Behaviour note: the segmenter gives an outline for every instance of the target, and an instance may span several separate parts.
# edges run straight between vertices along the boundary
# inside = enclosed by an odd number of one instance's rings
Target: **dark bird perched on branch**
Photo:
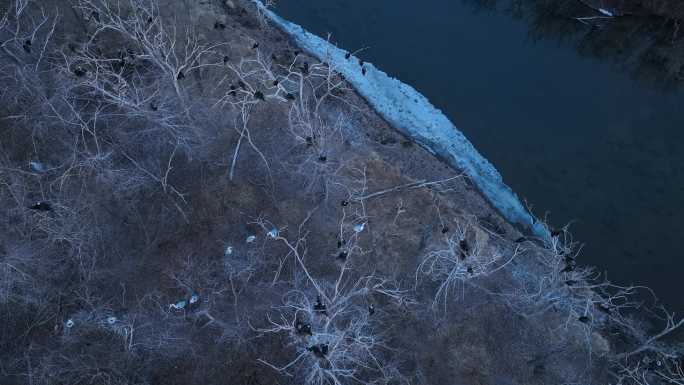
[[[309,73],[309,64],[308,62],[304,62],[302,67],[301,68],[302,72],[304,75],[308,75]]]
[[[185,77],[184,73],[181,71],[179,71],[177,76],[177,80],[183,80]]]
[[[216,21],[214,25],[214,29],[220,29],[222,30],[226,28],[226,26],[225,24],[218,21]]]
[[[76,67],[73,72],[78,77],[83,77],[87,72],[87,70],[86,70],[81,67]]]
[[[257,49],[259,46],[259,42],[255,42],[252,47],[252,49]]]
[[[337,241],[337,247],[340,248],[345,244],[346,244],[346,241],[343,239],[341,239]]]
[[[50,204],[46,202],[42,201],[30,206],[30,209],[38,211],[50,211],[52,208]]]
[[[329,352],[329,348],[328,344],[322,343],[323,344],[315,345],[311,346],[306,349],[312,352],[312,353],[319,358],[325,358]]]
[[[584,315],[578,318],[579,321],[586,324],[587,323],[591,320],[590,319],[588,316]]]
[[[441,231],[442,234],[444,234],[448,233],[450,229],[449,228],[448,226],[444,226]]]
[[[264,94],[260,91],[256,91],[254,94],[254,96],[255,98],[260,100],[263,101],[265,100]]]
[[[285,97],[286,97],[287,100],[293,101],[295,100],[295,96],[293,94],[289,93],[287,93]]]
[[[31,49],[32,43],[31,39],[27,39],[23,44],[22,46],[25,52],[27,53],[31,53]]]
[[[347,52],[345,55],[345,59],[349,59],[351,55],[351,53]]]
[[[297,334],[306,335],[312,335],[311,325],[301,321],[298,317],[295,320],[295,330]]]
[[[462,239],[459,243],[459,254],[461,258],[461,259],[465,259],[467,256],[470,250],[469,246],[466,240],[464,239]]]
[[[327,316],[327,309],[326,305],[321,302],[321,300],[320,296],[317,296],[316,303],[315,303],[313,308],[314,310],[314,312]]]
[[[348,255],[349,254],[345,251],[341,251],[338,255],[338,257],[337,258],[342,261],[345,261],[347,259]]]
[[[322,154],[322,155],[319,156],[319,161],[323,163],[325,163],[327,160],[327,156]]]
[[[369,315],[373,315],[375,312],[375,308],[373,304],[370,304],[368,307],[368,309]]]
[[[365,76],[367,72],[366,68],[364,67],[362,67],[362,75],[363,75]]]
[[[225,55],[223,58],[223,62],[225,66],[229,61],[230,60],[229,56]]]
[[[157,110],[158,112],[158,106],[154,101],[150,103],[150,108],[151,110],[156,112]]]
[[[148,16],[147,23],[150,24],[153,22],[153,18],[150,16],[149,18]]]

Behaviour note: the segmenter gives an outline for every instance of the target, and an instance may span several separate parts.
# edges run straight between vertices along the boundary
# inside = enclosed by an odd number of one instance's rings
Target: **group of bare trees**
[[[410,383],[386,334],[394,311],[446,312],[469,287],[529,318],[560,311],[559,329],[583,328],[589,351],[595,331],[615,326],[628,338],[622,352],[611,355],[618,383],[649,384],[656,379],[682,384],[681,350],[663,341],[684,323],[665,311],[663,330],[648,334],[630,313],[640,305],[633,296],[638,287],[621,287],[597,280],[592,270],[574,263],[579,251],[566,230],[545,239],[506,240],[467,215],[439,218],[442,228],[439,238],[416,263],[413,285],[369,267],[371,223],[367,201],[414,190],[430,190],[436,197],[461,175],[435,181],[422,180],[371,191],[365,165],[345,152],[352,116],[361,110],[348,96],[348,85],[329,60],[315,61],[298,52],[279,57],[250,42],[252,54],[233,60],[226,55],[225,44],[207,42],[188,25],[169,23],[156,0],[76,0],[67,8],[23,0],[13,1],[0,20],[2,78],[0,158],[0,233],[0,303],[3,341],[10,341],[0,354],[0,376],[21,383],[143,383],[160,356],[180,366],[187,354],[195,354],[193,340],[214,346],[209,354],[219,358],[267,339],[278,343],[275,350],[256,349],[247,355],[252,362],[282,378],[309,384]],[[162,247],[168,239],[197,236],[174,230],[208,220],[196,209],[203,186],[194,171],[216,163],[229,183],[254,183],[269,202],[276,202],[281,193],[311,197],[312,207],[296,226],[285,218],[256,217],[243,238],[221,239],[219,255]],[[337,248],[332,264],[311,255],[312,217],[334,205]],[[279,106],[288,113],[282,125],[287,138],[270,144],[252,122],[265,105]],[[229,159],[217,163],[210,149],[227,121],[232,133]],[[66,19],[82,27],[86,38],[67,40],[60,24]],[[148,266],[164,263],[164,275],[153,279]],[[487,281],[512,282],[494,290]],[[519,259],[534,257],[534,269]],[[405,211],[401,202],[393,222]]]

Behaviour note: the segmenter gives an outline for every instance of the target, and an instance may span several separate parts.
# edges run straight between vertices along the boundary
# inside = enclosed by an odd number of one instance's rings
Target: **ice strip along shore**
[[[369,63],[364,63],[366,74],[362,74],[358,59],[353,56],[345,58],[347,51],[338,48],[327,41],[306,31],[303,27],[285,20],[267,8],[259,0],[253,0],[260,11],[273,23],[292,38],[296,45],[320,60],[326,62],[343,75],[361,96],[391,125],[433,154],[441,158],[453,167],[464,172],[505,219],[538,237],[548,241],[550,236],[545,226],[528,212],[516,195],[503,181],[501,176],[494,166],[479,153],[469,141],[441,111],[432,105],[427,98],[410,86],[388,75]]]

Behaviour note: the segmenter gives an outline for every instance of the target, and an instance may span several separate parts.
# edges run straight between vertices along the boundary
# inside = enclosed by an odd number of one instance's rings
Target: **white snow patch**
[[[492,164],[485,159],[439,109],[435,107],[421,94],[409,85],[389,76],[370,63],[365,63],[366,75],[362,75],[358,59],[353,56],[345,60],[346,51],[338,48],[321,38],[306,31],[303,27],[285,20],[268,9],[258,0],[253,0],[262,13],[293,39],[297,46],[330,65],[337,71],[344,75],[348,81],[386,121],[430,152],[442,158],[452,166],[466,173],[490,202],[507,220],[530,230],[537,236],[545,240],[550,239],[550,235],[544,226],[526,210],[516,195],[503,181],[501,176]]]
[[[606,16],[612,17],[614,16],[613,13],[603,8],[599,8],[598,11],[602,14]]]

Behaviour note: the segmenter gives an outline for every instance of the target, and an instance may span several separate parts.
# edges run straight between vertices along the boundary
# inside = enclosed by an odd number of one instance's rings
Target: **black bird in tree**
[[[30,209],[38,211],[50,211],[52,208],[50,204],[46,202],[42,201],[30,206]]]
[[[307,348],[307,350],[308,350],[313,353],[316,357],[321,358],[325,358],[329,352],[329,348],[328,344],[322,343],[323,344],[314,345]]]
[[[229,56],[225,55],[223,58],[223,61],[224,65],[228,64],[229,60],[230,60]]]
[[[87,72],[86,70],[81,67],[76,67],[73,72],[78,77],[83,77]]]
[[[445,225],[445,227],[444,225],[441,231],[442,234],[444,234],[448,233],[450,229],[449,228],[449,227]]]
[[[459,254],[461,258],[462,259],[466,259],[467,256],[470,250],[469,246],[466,240],[464,239],[462,239],[459,243]]]
[[[341,251],[338,255],[338,257],[337,258],[342,261],[345,261],[347,259],[348,255],[349,254],[345,251]]]
[[[312,332],[311,325],[301,321],[298,317],[295,320],[295,330],[297,334],[304,335],[312,335]]]
[[[365,76],[367,72],[366,68],[364,67],[362,67],[362,75],[363,75]]]
[[[321,302],[321,300],[320,296],[317,296],[316,303],[315,303],[313,308],[316,313],[327,316],[327,309],[326,305]]]
[[[216,21],[214,25],[214,29],[218,29],[223,30],[227,27],[226,26],[225,24],[218,21]]]
[[[351,53],[347,52],[345,55],[345,59],[349,59],[351,55]]]
[[[177,80],[183,80],[185,77],[185,73],[184,75],[183,71],[179,71],[177,75]]]
[[[373,315],[375,312],[375,308],[373,304],[370,304],[368,307],[368,309],[369,315]]]
[[[257,42],[255,42],[252,47],[252,49],[257,49],[259,47],[259,43]]]
[[[349,201],[345,200],[342,200],[341,202],[341,206],[344,207],[348,206],[349,205]]]
[[[584,315],[583,315],[578,318],[579,321],[586,324],[587,323],[591,320],[590,319],[588,316]]]
[[[31,39],[27,39],[23,44],[22,46],[25,52],[27,53],[31,53],[31,49],[32,43]]]
[[[287,93],[285,97],[286,97],[287,100],[293,101],[295,100],[295,96],[293,94],[289,93]]]
[[[263,101],[265,100],[264,94],[260,91],[256,91],[254,94],[254,96],[255,98],[260,100]]]
[[[155,102],[151,102],[150,104],[150,108],[151,110],[156,112],[157,110],[158,112],[158,106]]]
[[[320,155],[319,157],[319,161],[323,163],[325,163],[327,160],[327,156],[325,155]]]

